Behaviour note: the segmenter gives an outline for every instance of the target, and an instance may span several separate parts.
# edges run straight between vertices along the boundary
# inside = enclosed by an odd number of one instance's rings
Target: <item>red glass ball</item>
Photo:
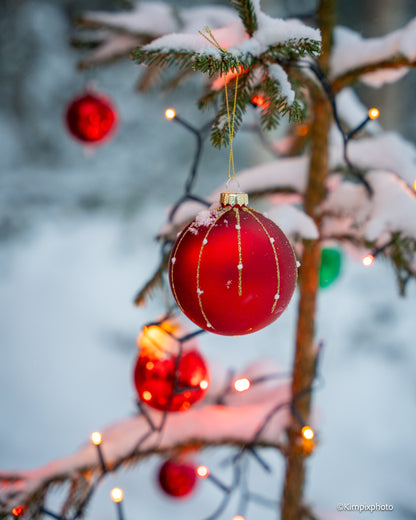
[[[79,140],[88,143],[98,143],[109,137],[114,133],[118,116],[116,110],[110,100],[105,95],[87,92],[73,100],[68,106],[66,114],[66,120],[68,128],[72,135]]]
[[[279,317],[287,306],[295,290],[297,278],[297,265],[293,248],[282,230],[272,221],[260,213],[244,205],[223,205],[217,210],[203,212],[181,232],[172,250],[169,265],[169,272],[171,288],[176,301],[186,316],[200,327],[213,333],[225,335],[242,335],[254,332],[268,325]]]
[[[176,390],[175,386],[175,369],[177,361],[177,355],[166,353],[160,358],[143,352],[138,357],[134,373],[134,381],[137,392],[141,400],[153,408],[163,411],[185,411],[193,404],[201,400],[204,396],[208,387],[208,370],[204,360],[198,351],[194,350],[183,351],[178,364],[177,373]]]
[[[190,494],[193,490],[196,484],[197,479],[195,466],[188,462],[181,462],[173,460],[168,460],[160,468],[158,477],[161,488],[164,492],[173,497],[183,497]]]

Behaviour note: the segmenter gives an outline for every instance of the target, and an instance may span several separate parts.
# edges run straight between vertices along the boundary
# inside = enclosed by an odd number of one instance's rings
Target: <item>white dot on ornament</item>
[[[237,224],[235,227],[235,229],[240,230],[241,228],[241,226]]]
[[[296,265],[298,268],[301,266],[301,263],[298,261],[297,260]]]
[[[275,294],[274,299],[277,300],[279,299],[280,295],[279,294]]]
[[[198,288],[197,290],[197,294],[201,295],[202,293],[203,295],[204,291]]]
[[[272,237],[270,237],[270,242],[273,243],[275,242],[275,239]]]
[[[174,256],[171,260],[171,261],[173,265],[176,261],[176,259]]]
[[[199,385],[202,390],[206,390],[208,388],[209,384],[207,380],[202,380]]]
[[[206,245],[208,242],[207,238],[206,240],[205,238],[202,243],[204,245]]]
[[[208,321],[207,324],[206,324],[208,328],[212,328],[212,326]]]
[[[240,271],[241,270],[243,269],[243,264],[238,264],[237,267]]]

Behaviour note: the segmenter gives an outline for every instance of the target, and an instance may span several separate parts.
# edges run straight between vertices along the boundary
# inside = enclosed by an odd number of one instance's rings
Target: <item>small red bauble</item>
[[[268,325],[280,316],[287,306],[295,290],[297,278],[297,264],[293,248],[284,233],[275,223],[260,213],[247,206],[248,200],[247,194],[221,194],[221,205],[217,210],[201,212],[180,234],[172,250],[169,266],[170,283],[175,300],[185,315],[200,327],[210,332],[225,335],[242,335],[257,331]]]
[[[193,404],[201,400],[204,396],[209,385],[209,379],[208,370],[204,360],[196,349],[184,349],[178,363],[178,353],[173,352],[172,346],[173,340],[169,338],[170,344],[167,344],[165,351],[163,345],[153,346],[157,348],[149,348],[148,343],[149,330],[143,340],[145,347],[141,351],[136,363],[134,374],[134,381],[137,392],[141,400],[153,408],[163,411],[185,411]],[[158,332],[155,334],[151,332],[151,338],[157,337]],[[159,328],[159,326],[152,326],[147,329]],[[176,374],[176,388],[175,385],[175,372]]]
[[[193,490],[196,484],[197,479],[196,472],[196,468],[190,463],[177,461],[170,459],[165,462],[161,467],[159,471],[159,482],[162,490],[170,496],[179,498],[190,494]]]
[[[111,136],[114,132],[118,115],[110,99],[103,95],[91,91],[87,91],[72,101],[67,108],[66,117],[67,126],[72,135],[76,138],[86,143],[96,144]]]

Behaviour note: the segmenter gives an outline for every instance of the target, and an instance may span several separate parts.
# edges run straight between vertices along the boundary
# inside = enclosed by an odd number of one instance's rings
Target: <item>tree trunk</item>
[[[316,305],[317,301],[321,249],[319,240],[314,241],[305,241],[299,283],[300,298],[298,312],[295,359],[294,358],[292,389],[296,413],[292,415],[292,423],[288,431],[288,438],[285,480],[281,504],[281,520],[300,520],[302,515],[302,501],[305,476],[305,453],[302,447],[301,425],[300,418],[308,424],[312,397],[310,389],[315,375],[316,350],[314,342]],[[322,88],[313,88],[311,94],[313,114],[311,128],[311,158],[308,184],[305,196],[305,210],[314,220],[320,230],[320,218],[315,212],[325,197],[325,183],[328,172],[328,138],[332,117],[331,107]],[[318,24],[321,30],[323,54],[320,58],[320,65],[323,71],[327,72],[336,4],[336,0],[320,0],[318,11]]]

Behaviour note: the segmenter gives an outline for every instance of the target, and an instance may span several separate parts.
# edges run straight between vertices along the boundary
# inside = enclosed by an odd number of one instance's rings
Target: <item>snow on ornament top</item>
[[[169,264],[169,275],[172,292],[179,307],[186,316],[200,327],[210,332],[223,335],[244,335],[260,330],[278,318],[286,308],[295,290],[297,275],[296,259],[292,246],[283,232],[274,222],[248,206],[248,196],[244,193],[222,193],[219,207],[196,217],[179,235],[173,247]]]

